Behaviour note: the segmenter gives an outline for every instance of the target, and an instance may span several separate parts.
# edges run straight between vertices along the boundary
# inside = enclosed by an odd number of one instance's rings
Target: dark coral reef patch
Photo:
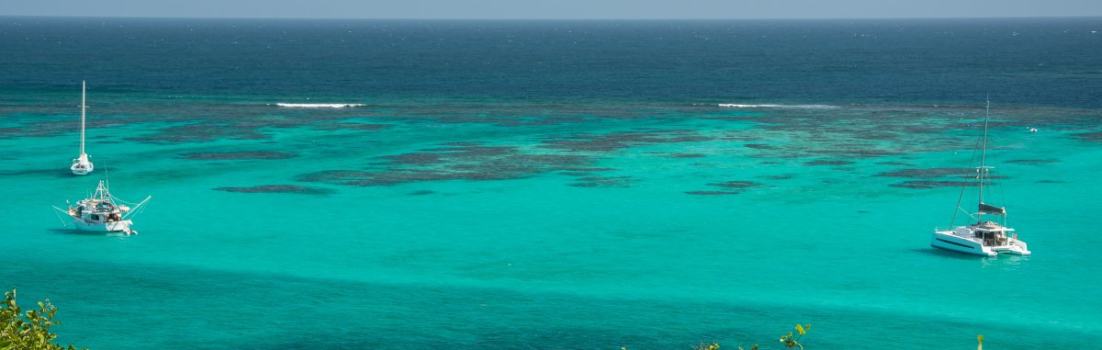
[[[728,189],[745,189],[758,186],[761,184],[755,182],[749,181],[725,181],[727,182],[714,183],[708,184],[711,186],[720,187]]]
[[[1056,159],[1014,159],[1005,161],[1005,163],[1015,164],[1034,165],[1042,165],[1056,163],[1060,161]]]
[[[576,134],[545,139],[533,148],[504,145],[494,145],[465,142],[444,143],[438,146],[405,153],[382,156],[373,166],[363,169],[327,170],[299,175],[298,180],[309,182],[321,182],[355,186],[386,186],[418,182],[455,180],[474,181],[485,181],[519,179],[551,172],[556,172],[576,178],[570,185],[578,187],[628,187],[634,179],[624,176],[594,175],[599,172],[607,172],[615,169],[593,166],[601,155],[593,153],[607,153],[630,147],[655,144],[697,142],[714,139],[699,134],[694,131],[674,130],[638,131],[603,134]],[[676,157],[691,158],[704,156],[695,154],[677,154]]]
[[[328,189],[295,185],[290,185],[283,184],[279,185],[263,185],[244,187],[222,187],[214,188],[214,190],[239,193],[286,193],[295,194],[318,195],[324,195],[332,193],[334,191]]]
[[[717,196],[718,195],[733,195],[745,192],[747,189],[760,186],[762,184],[751,181],[737,181],[728,181],[708,184],[709,186],[722,188],[722,190],[709,190],[687,191],[686,194],[695,195]]]
[[[193,124],[173,126],[161,129],[158,133],[127,138],[130,141],[155,144],[168,144],[189,143],[208,142],[220,139],[251,140],[267,139],[269,136],[260,132],[257,128],[235,127],[231,125],[208,123]]]
[[[653,144],[699,142],[712,140],[712,137],[704,136],[692,131],[675,130],[667,131],[653,131],[627,132],[596,135],[584,134],[549,140],[544,143],[543,147],[574,152],[609,152],[625,148],[642,145]]]
[[[795,177],[795,175],[791,174],[777,174],[773,175],[766,175],[761,177],[767,179],[772,180],[787,180],[791,179]]]
[[[668,156],[672,158],[703,158],[707,156],[705,154],[695,153],[672,153],[668,155]]]
[[[944,187],[968,187],[977,186],[978,182],[966,181],[947,181],[925,180],[910,180],[897,183],[891,184],[892,187],[897,187],[913,189],[928,189]]]
[[[905,178],[909,180],[889,185],[895,187],[915,189],[928,189],[946,187],[976,186],[979,184],[975,181],[977,174],[977,169],[973,168],[962,168],[941,167],[937,168],[913,168],[901,169],[877,174],[877,176],[899,178]],[[1006,179],[1006,176],[998,175],[987,175],[986,179]],[[962,179],[971,179],[971,181],[961,180]]]
[[[804,165],[813,166],[837,166],[850,165],[854,163],[852,161],[842,160],[828,160],[822,159],[820,160],[816,160],[805,162]]]
[[[193,160],[241,160],[252,159],[256,160],[261,159],[266,160],[283,159],[287,159],[295,157],[293,153],[273,151],[234,151],[232,152],[194,152],[181,154],[179,158]]]
[[[619,188],[630,187],[633,178],[629,176],[586,176],[577,178],[575,182],[574,182],[569,185],[576,187],[594,187]]]
[[[384,162],[378,169],[358,170],[329,170],[300,175],[299,180],[310,182],[323,182],[357,186],[386,186],[418,182],[456,180],[481,181],[519,179],[547,172],[583,169],[589,166],[592,160],[585,156],[565,154],[536,154],[524,152],[517,147],[505,146],[490,146],[475,144],[448,144],[442,146],[414,152],[381,157]]]
[[[1091,132],[1087,133],[1083,133],[1075,134],[1075,137],[1081,140],[1095,142],[1102,142],[1102,132]]]
[[[934,178],[951,176],[956,177],[964,176],[971,177],[975,176],[976,169],[972,168],[959,168],[941,167],[939,168],[909,168],[879,173],[878,176],[887,177],[918,178]]]
[[[685,193],[690,195],[709,196],[735,195],[742,193],[739,191],[722,191],[706,190],[701,191],[686,191]]]

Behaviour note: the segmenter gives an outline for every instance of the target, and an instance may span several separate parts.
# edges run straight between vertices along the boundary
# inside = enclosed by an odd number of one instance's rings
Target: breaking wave
[[[364,104],[348,103],[275,103],[274,105],[281,108],[350,108],[361,107],[365,106]]]
[[[725,103],[720,103],[717,107],[726,108],[770,108],[793,109],[832,109],[839,108],[838,106],[821,104],[747,104]]]

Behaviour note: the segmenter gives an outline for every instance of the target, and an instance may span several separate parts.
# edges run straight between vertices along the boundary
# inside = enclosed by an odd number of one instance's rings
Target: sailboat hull
[[[94,166],[90,163],[74,163],[70,168],[72,174],[77,175],[86,175],[90,173],[94,170]]]

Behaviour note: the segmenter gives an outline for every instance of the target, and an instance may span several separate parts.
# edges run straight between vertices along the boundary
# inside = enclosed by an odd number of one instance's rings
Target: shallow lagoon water
[[[1034,256],[978,259],[935,251],[927,245],[932,228],[948,225],[963,180],[972,164],[982,111],[978,101],[929,103],[930,96],[888,103],[838,97],[629,99],[605,96],[586,99],[442,96],[452,91],[410,91],[408,96],[381,96],[350,92],[313,98],[320,103],[363,103],[364,107],[337,109],[286,109],[275,102],[304,102],[280,89],[206,94],[169,93],[137,82],[91,90],[90,154],[97,167],[96,176],[73,178],[64,172],[76,148],[75,96],[56,85],[38,90],[6,84],[0,124],[0,186],[10,205],[0,222],[5,241],[0,283],[18,288],[24,301],[45,296],[61,306],[62,340],[96,348],[431,348],[681,348],[712,340],[728,344],[768,343],[797,321],[815,325],[807,343],[818,348],[902,348],[967,347],[982,332],[992,348],[1089,348],[1100,341],[1102,302],[1096,297],[1102,265],[1092,256],[1099,239],[1090,214],[1098,209],[1102,148],[1089,134],[1100,131],[1097,106],[1064,102],[995,104],[990,161],[998,167],[994,200],[1010,209],[1010,222],[1030,244]],[[132,201],[150,193],[155,198],[136,220],[137,237],[113,237],[64,231],[51,208],[91,191],[101,176],[109,176],[114,194]],[[759,105],[747,108],[719,107],[727,103]]]

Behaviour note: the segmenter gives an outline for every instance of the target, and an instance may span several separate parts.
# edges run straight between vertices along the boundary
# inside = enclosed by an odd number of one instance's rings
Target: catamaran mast
[[[85,153],[85,138],[86,116],[86,81],[82,81],[82,94],[81,117],[81,125],[80,148],[80,156],[82,156],[87,153]]]
[[[985,166],[986,154],[986,150],[988,138],[988,127],[989,119],[990,101],[989,96],[987,98],[985,112],[984,129],[982,145],[981,162],[978,170],[979,172],[978,179],[979,193],[978,197],[980,206],[983,204],[983,197],[984,181],[988,171],[987,167]]]

